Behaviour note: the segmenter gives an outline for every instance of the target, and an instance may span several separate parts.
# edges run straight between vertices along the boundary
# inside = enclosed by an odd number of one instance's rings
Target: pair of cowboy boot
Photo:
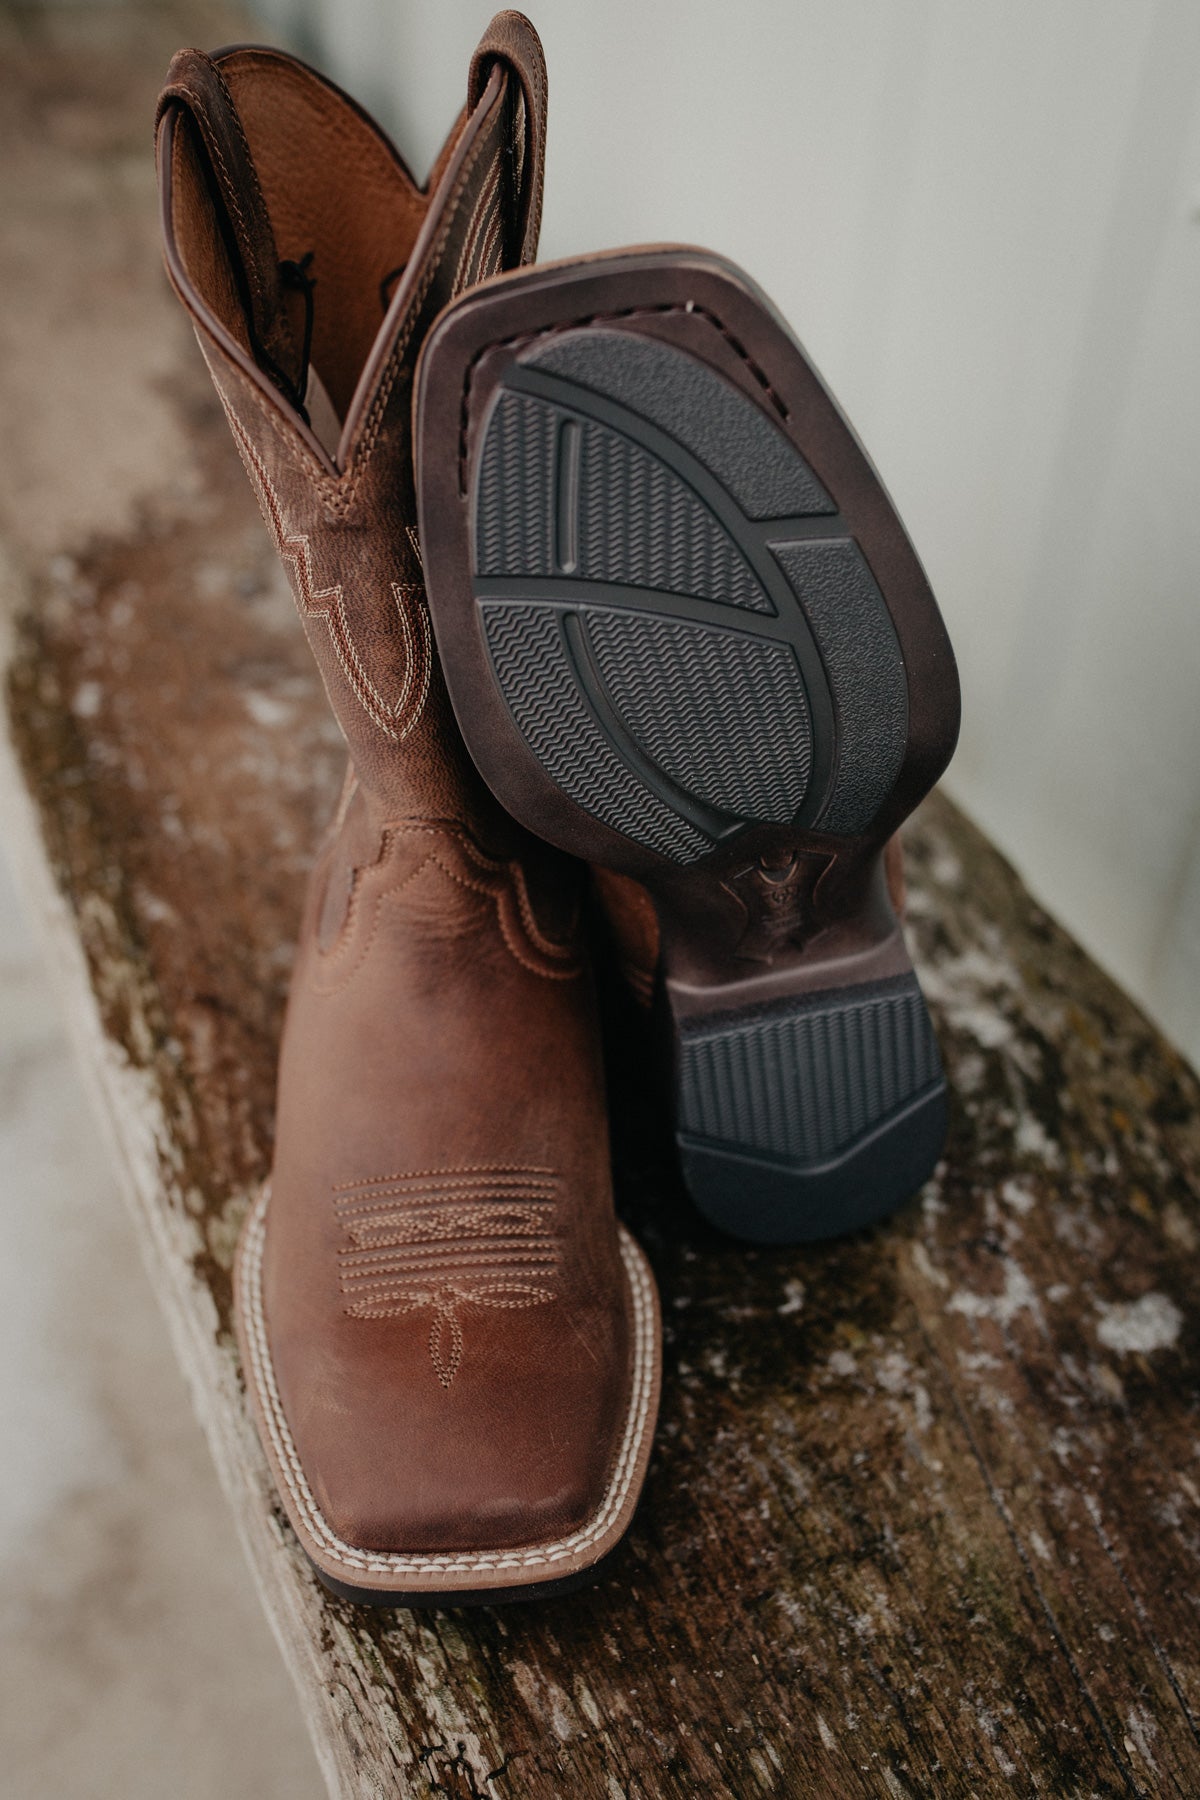
[[[879,1218],[921,1183],[940,1151],[946,1099],[936,1046],[901,934],[897,827],[949,760],[958,721],[954,661],[918,562],[866,458],[785,327],[746,277],[707,253],[664,248],[535,269],[546,120],[546,73],[536,33],[517,13],[494,19],[471,62],[467,104],[423,188],[373,122],[334,85],[284,52],[250,47],[174,58],[158,113],[158,152],[167,270],[192,319],[350,751],[346,788],[310,882],[280,1055],[275,1166],[238,1245],[236,1315],[249,1395],[281,1496],[306,1554],[335,1592],[384,1604],[505,1599],[561,1589],[591,1575],[628,1527],[646,1471],[658,1403],[662,1329],[645,1255],[614,1216],[599,1028],[584,920],[589,862],[635,987],[672,1031],[684,1177],[702,1210],[734,1234],[794,1242]]]

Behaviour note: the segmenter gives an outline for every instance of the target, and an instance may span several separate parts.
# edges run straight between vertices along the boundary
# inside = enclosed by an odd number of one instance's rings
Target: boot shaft
[[[519,14],[497,15],[471,61],[467,103],[423,188],[378,127],[336,86],[296,59],[274,49],[236,48],[211,57],[190,49],[174,58],[159,106],[157,149],[167,271],[190,316],[294,596],[370,811],[376,819],[432,816],[503,825],[461,746],[432,644],[416,527],[411,402],[416,357],[431,321],[454,295],[491,274],[534,257],[540,220],[546,97],[545,68],[536,34]]]

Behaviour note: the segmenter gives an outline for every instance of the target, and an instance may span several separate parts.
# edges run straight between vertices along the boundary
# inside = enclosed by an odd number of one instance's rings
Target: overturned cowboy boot
[[[384,135],[332,84],[282,52],[253,48],[176,57],[159,107],[158,152],[168,273],[191,316],[352,756],[343,801],[309,888],[282,1046],[273,1177],[245,1225],[236,1266],[237,1323],[249,1393],[281,1496],[305,1551],[334,1591],[383,1604],[513,1599],[570,1585],[590,1574],[627,1528],[644,1478],[657,1405],[661,1341],[653,1282],[642,1254],[614,1218],[593,993],[581,946],[576,867],[513,824],[487,792],[462,749],[431,640],[415,526],[410,413],[415,354],[438,309],[477,279],[533,256],[540,205],[545,79],[539,43],[523,18],[497,17],[471,63],[469,101],[425,189],[418,188]]]
[[[931,1172],[944,1140],[947,1096],[936,1041],[900,926],[902,879],[896,828],[942,772],[957,739],[960,693],[950,644],[921,567],[870,463],[781,319],[743,273],[702,250],[628,251],[511,274],[455,301],[426,340],[418,375],[418,487],[431,610],[452,699],[474,761],[505,808],[544,839],[592,862],[626,962],[648,1002],[656,967],[673,1045],[677,1137],[686,1181],[701,1210],[726,1230],[758,1241],[800,1241],[865,1225],[903,1202]]]

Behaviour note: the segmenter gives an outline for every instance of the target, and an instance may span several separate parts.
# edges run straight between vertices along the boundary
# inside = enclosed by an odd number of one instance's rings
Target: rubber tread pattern
[[[554,574],[553,549],[557,415],[541,401],[504,389],[488,420],[484,450],[479,462],[475,506],[474,549],[476,573],[483,575],[526,574],[537,576]]]
[[[581,421],[582,445],[578,516],[579,576],[588,580],[646,587],[772,614],[774,609],[763,588],[730,537],[700,500],[673,471],[639,445],[593,420]]]
[[[577,554],[570,574],[584,580],[650,588],[771,614],[775,610],[758,580],[724,528],[678,475],[639,445],[597,421],[576,417],[539,398],[503,389],[488,420],[479,464],[474,533],[475,571],[477,575],[551,577],[564,570],[555,553],[562,425],[569,421],[580,436],[579,490],[573,495]]]
[[[629,408],[679,441],[727,488],[748,518],[758,520],[795,515],[829,514],[837,511],[832,499],[789,441],[763,410],[724,377],[687,352],[658,340],[597,327],[557,332],[521,355],[521,363],[564,376]]]
[[[735,1016],[684,1023],[680,1037],[678,1125],[681,1133],[735,1150],[756,1152],[799,1168],[815,1168],[845,1153],[892,1115],[944,1082],[932,1021],[914,974],[888,984],[784,1003]]]
[[[480,606],[487,645],[499,688],[528,747],[559,787],[585,811],[634,840],[680,863],[692,862],[711,849],[711,841],[646,788],[615,750],[600,728],[579,684],[557,612],[535,604],[488,602]]]
[[[798,664],[790,646],[646,614],[590,609],[585,616],[588,641],[610,701],[644,753],[680,787],[717,810],[757,821],[787,823],[795,816],[806,794],[811,766],[811,725]]]
[[[816,824],[822,830],[852,834],[866,829],[895,784],[905,754],[908,726],[907,684],[900,645],[886,604],[856,543],[849,538],[771,544],[771,549],[809,622],[828,675],[837,724],[838,748],[837,768],[830,798]]]

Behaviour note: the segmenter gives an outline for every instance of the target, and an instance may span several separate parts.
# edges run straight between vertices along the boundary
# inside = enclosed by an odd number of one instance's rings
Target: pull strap
[[[215,62],[200,50],[182,49],[173,57],[158,105],[155,126],[173,103],[186,111],[201,142],[210,192],[245,315],[252,352],[263,369],[292,403],[302,408],[304,396],[299,385],[304,378],[290,328],[283,293],[284,275],[279,261],[273,229],[241,120],[228,86]]]
[[[468,82],[468,108],[473,110],[482,96],[494,66],[503,65],[518,85],[524,123],[518,125],[517,109],[514,105],[513,181],[514,213],[516,220],[516,256],[511,260],[526,263],[534,261],[541,224],[548,93],[546,64],[539,36],[530,21],[520,12],[509,10],[498,13],[488,26],[472,58]]]

